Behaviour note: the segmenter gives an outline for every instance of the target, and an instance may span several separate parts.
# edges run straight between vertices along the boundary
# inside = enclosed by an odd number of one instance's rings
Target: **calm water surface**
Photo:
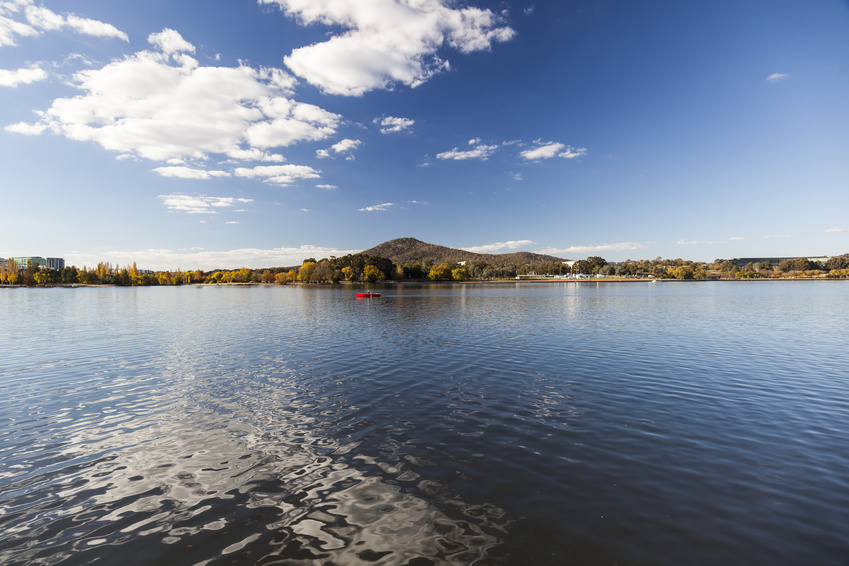
[[[0,289],[0,562],[6,566],[51,564],[158,565],[232,564],[339,565],[746,565],[849,564],[849,283],[824,282],[536,284],[391,287],[377,300],[356,301],[350,288],[243,287]]]

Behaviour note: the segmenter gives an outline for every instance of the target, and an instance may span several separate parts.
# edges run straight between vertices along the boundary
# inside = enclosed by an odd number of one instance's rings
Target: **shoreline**
[[[283,287],[294,286],[328,287],[341,286],[380,286],[384,287],[403,286],[458,285],[500,285],[528,283],[533,284],[549,283],[570,284],[657,283],[690,283],[771,282],[830,281],[847,280],[840,278],[817,277],[755,278],[727,278],[698,280],[692,279],[625,278],[605,277],[605,278],[557,279],[520,279],[466,280],[451,281],[445,280],[423,281],[387,281],[372,283],[343,281],[335,283],[310,283],[296,282],[281,284],[262,282],[198,283],[186,283],[179,285],[126,285],[104,284],[54,284],[27,286],[18,284],[14,285],[0,285],[0,289],[37,289],[60,288],[72,289],[79,288],[99,288],[103,287],[124,288],[155,287],[240,287],[263,286]]]

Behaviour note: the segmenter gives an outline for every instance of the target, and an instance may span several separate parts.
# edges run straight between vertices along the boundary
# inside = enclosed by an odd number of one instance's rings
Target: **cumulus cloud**
[[[525,160],[535,161],[543,159],[548,159],[556,156],[569,159],[581,156],[586,154],[586,148],[580,148],[576,149],[564,144],[557,142],[544,142],[537,140],[533,143],[537,146],[519,153]]]
[[[531,240],[519,240],[515,241],[499,242],[477,246],[467,247],[461,248],[464,250],[475,253],[496,253],[502,250],[507,249],[514,250],[520,248],[529,246],[535,243]]]
[[[318,24],[337,27],[343,29],[325,41],[296,49],[284,59],[287,66],[297,75],[328,93],[350,96],[359,96],[371,90],[392,88],[397,83],[415,87],[450,66],[436,55],[439,48],[447,46],[465,53],[490,49],[493,43],[510,40],[516,32],[504,25],[500,16],[487,9],[450,7],[445,0],[265,0],[258,0],[264,4],[274,4],[303,25]]]
[[[42,6],[36,6],[33,0],[6,0],[0,2],[0,46],[15,46],[17,37],[32,37],[40,35],[44,31],[55,31],[68,29],[76,33],[97,37],[119,39],[125,41],[129,41],[128,35],[110,24],[96,20],[80,17],[72,13],[58,14]],[[26,23],[19,20],[22,15]]]
[[[765,80],[772,83],[778,82],[786,79],[790,76],[789,75],[785,73],[774,73],[770,75],[765,79]]]
[[[548,248],[540,251],[537,253],[559,256],[570,254],[593,253],[611,251],[627,251],[645,249],[646,244],[638,242],[622,242],[615,243],[585,246],[573,246],[566,248]]]
[[[305,179],[316,178],[320,177],[320,171],[314,169],[308,166],[288,165],[263,166],[259,166],[251,168],[235,168],[234,173],[238,177],[259,178],[266,182],[282,186],[287,186],[298,180]]]
[[[173,194],[171,195],[160,195],[158,196],[169,210],[191,214],[214,214],[218,212],[218,209],[231,207],[237,203],[249,203],[254,201],[252,199],[229,197],[212,197],[204,195],[195,195]]]
[[[269,153],[268,149],[284,147],[298,142],[322,140],[334,134],[342,117],[317,107],[290,99],[296,80],[282,70],[271,68],[201,66],[190,54],[195,48],[172,29],[149,35],[148,42],[157,49],[137,53],[112,62],[100,69],[84,70],[74,75],[73,83],[83,94],[74,97],[55,99],[48,110],[39,112],[40,120],[34,124],[6,126],[7,131],[34,134],[48,130],[75,140],[96,142],[106,149],[147,159],[161,161],[195,159],[202,160],[215,153],[237,160],[283,161],[282,156]],[[176,173],[166,168],[165,173]]]
[[[47,78],[47,73],[43,70],[39,68],[31,68],[27,69],[20,69],[13,71],[0,69],[0,86],[11,87],[16,87],[20,84],[28,84],[40,81]]]
[[[363,144],[362,140],[344,139],[333,145],[328,149],[320,149],[315,152],[318,158],[326,158],[331,156],[331,152],[338,154],[354,150]]]
[[[333,256],[339,257],[356,253],[363,250],[345,250],[312,245],[304,245],[299,247],[283,247],[266,249],[258,248],[247,248],[217,251],[209,250],[195,250],[146,249],[130,251],[114,250],[89,254],[74,252],[65,255],[68,265],[95,265],[105,259],[114,263],[127,265],[136,262],[140,268],[158,270],[175,270],[179,268],[184,271],[198,269],[209,270],[217,268],[236,269],[247,266],[256,267],[289,266],[300,265],[305,258],[323,258]]]
[[[165,54],[170,55],[181,52],[194,53],[196,48],[181,36],[177,31],[166,28],[162,32],[151,34],[148,39],[151,44],[156,47]]]
[[[384,134],[393,133],[404,131],[414,125],[415,121],[411,119],[400,117],[389,117],[376,118],[373,122],[380,125],[380,132]]]

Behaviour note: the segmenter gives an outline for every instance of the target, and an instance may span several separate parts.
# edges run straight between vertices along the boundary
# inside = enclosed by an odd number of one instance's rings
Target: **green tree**
[[[65,284],[74,284],[78,282],[78,276],[77,269],[72,266],[67,266],[61,270],[61,282]]]

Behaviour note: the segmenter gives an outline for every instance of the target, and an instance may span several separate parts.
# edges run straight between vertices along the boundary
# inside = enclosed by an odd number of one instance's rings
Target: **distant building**
[[[26,269],[30,263],[33,263],[39,267],[39,268],[47,266],[47,260],[43,257],[34,256],[30,257],[11,257],[6,260],[8,261],[13,261],[19,270]]]
[[[742,267],[750,263],[762,263],[769,262],[771,265],[776,266],[784,261],[792,261],[798,259],[799,256],[795,257],[772,257],[750,258],[735,258],[728,260],[735,263],[738,267]],[[824,264],[831,257],[827,256],[812,256],[804,258],[809,261],[814,262],[820,262]]]
[[[21,270],[26,269],[32,262],[40,268],[44,268],[58,270],[64,269],[65,265],[65,261],[64,258],[46,258],[38,256],[32,256],[30,257],[11,257],[4,260],[3,261],[2,267],[8,267],[8,263],[13,261],[18,269]]]

